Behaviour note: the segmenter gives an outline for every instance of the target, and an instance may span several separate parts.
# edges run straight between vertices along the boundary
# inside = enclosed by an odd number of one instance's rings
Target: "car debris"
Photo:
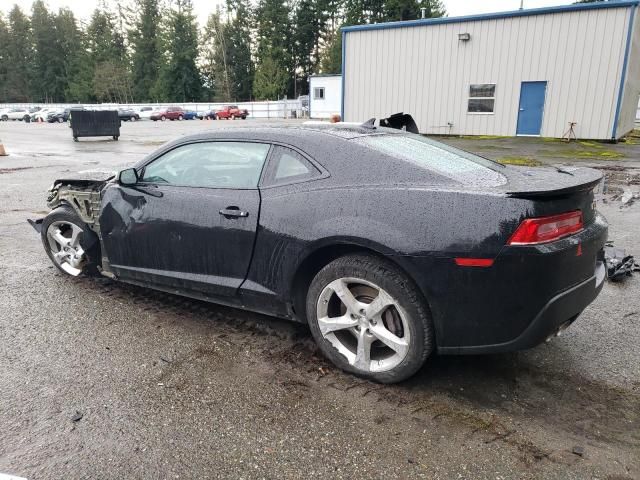
[[[615,282],[623,280],[627,277],[632,275],[633,271],[640,271],[640,266],[635,261],[633,255],[627,255],[625,250],[620,248],[614,247],[612,242],[608,242],[604,248],[604,255],[607,274],[607,278],[611,281]]]

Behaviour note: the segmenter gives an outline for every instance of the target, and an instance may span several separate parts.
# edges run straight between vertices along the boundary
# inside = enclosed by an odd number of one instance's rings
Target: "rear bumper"
[[[571,324],[586,307],[595,299],[602,289],[606,275],[604,262],[598,261],[594,275],[590,278],[567,290],[560,293],[547,302],[530,324],[519,336],[512,340],[498,344],[475,346],[441,347],[437,350],[442,354],[476,354],[499,353],[521,350],[535,347]]]

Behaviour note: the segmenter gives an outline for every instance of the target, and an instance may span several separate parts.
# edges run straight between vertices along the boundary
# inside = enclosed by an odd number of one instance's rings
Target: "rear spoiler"
[[[567,186],[568,187],[561,188],[542,190],[518,191],[507,192],[507,195],[514,198],[521,198],[526,199],[531,198],[554,197],[559,197],[574,193],[589,191],[595,188],[600,183],[601,179],[600,178],[586,182]]]

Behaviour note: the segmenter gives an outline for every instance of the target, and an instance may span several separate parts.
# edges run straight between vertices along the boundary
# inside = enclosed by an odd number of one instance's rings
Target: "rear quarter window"
[[[500,186],[506,183],[506,179],[497,169],[502,167],[491,161],[417,135],[392,134],[394,135],[373,135],[356,138],[354,141],[392,157],[402,160],[460,183],[467,185]]]

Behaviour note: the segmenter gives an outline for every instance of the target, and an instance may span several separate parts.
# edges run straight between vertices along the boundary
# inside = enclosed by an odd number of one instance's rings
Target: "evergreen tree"
[[[87,30],[87,44],[89,52],[89,63],[93,68],[93,93],[99,101],[103,101],[127,103],[132,100],[131,85],[126,60],[126,52],[123,35],[117,28],[114,15],[110,12],[98,8],[94,12]]]
[[[9,14],[9,26],[7,40],[3,47],[6,57],[7,73],[5,83],[6,101],[11,102],[27,102],[31,101],[31,85],[33,69],[33,56],[32,37],[29,19],[16,4]]]
[[[6,87],[8,68],[8,62],[9,62],[6,48],[0,48],[0,102],[4,102],[7,101],[7,92]],[[9,32],[7,24],[1,12],[0,13],[0,45],[8,45],[9,39]]]
[[[276,100],[280,98],[286,93],[287,83],[289,79],[286,70],[281,67],[278,60],[267,51],[263,55],[256,71],[253,89],[254,96],[258,99],[263,100]]]
[[[42,0],[38,0],[33,4],[31,22],[34,45],[33,86],[33,97],[35,101],[46,102],[63,102],[65,98],[65,90],[68,80],[65,75],[65,64],[68,59],[66,52],[62,50],[61,38],[57,31],[56,16],[50,13]]]
[[[209,98],[215,101],[227,102],[232,100],[235,96],[235,92],[233,76],[233,67],[231,63],[231,43],[228,38],[230,34],[230,26],[222,21],[222,14],[221,9],[217,9],[217,11],[209,16],[204,35],[205,41],[202,48],[203,66],[203,75]]]
[[[247,0],[228,0],[228,8],[234,19],[230,22],[228,35],[230,44],[229,61],[232,71],[231,77],[233,82],[232,89],[236,100],[243,101],[251,100],[252,95],[252,91],[255,72],[255,67],[251,55],[251,30],[246,26],[251,24],[253,15],[249,4]]]
[[[327,74],[342,74],[342,33],[340,27],[334,33],[322,55],[320,66],[320,73]]]
[[[168,101],[192,102],[200,100],[202,95],[202,84],[199,71],[196,65],[196,60],[198,56],[198,30],[191,0],[175,0],[174,5],[169,14],[168,23],[168,33],[166,42],[167,56],[167,63],[163,65],[159,82],[154,89],[157,95]]]
[[[87,49],[85,36],[78,26],[73,13],[70,9],[64,8],[59,10],[55,20],[57,40],[62,67],[64,82],[64,101],[77,103],[94,101],[92,80],[93,76],[93,70]]]
[[[445,13],[445,8],[440,0],[386,0],[384,9],[385,17],[385,21],[396,21],[413,20],[421,18],[421,8],[425,8],[425,18],[442,17]]]
[[[257,46],[256,50],[257,58],[256,74],[254,82],[254,97],[262,99],[273,99],[280,98],[288,93],[293,93],[293,73],[294,67],[292,59],[292,50],[293,36],[291,32],[291,24],[288,14],[289,10],[283,0],[260,0],[256,12],[257,23],[256,36]]]
[[[302,79],[302,91],[296,93],[302,93],[306,92],[308,84],[308,76],[316,71],[320,58],[319,52],[322,39],[325,37],[328,28],[327,22],[329,15],[326,9],[326,0],[300,0],[295,13],[294,55],[297,69],[295,74],[299,74]]]
[[[133,94],[136,101],[143,102],[148,102],[152,100],[152,88],[158,80],[161,59],[160,52],[160,42],[158,31],[160,20],[159,0],[135,0],[135,18],[133,27],[127,32],[132,51],[132,72]]]

